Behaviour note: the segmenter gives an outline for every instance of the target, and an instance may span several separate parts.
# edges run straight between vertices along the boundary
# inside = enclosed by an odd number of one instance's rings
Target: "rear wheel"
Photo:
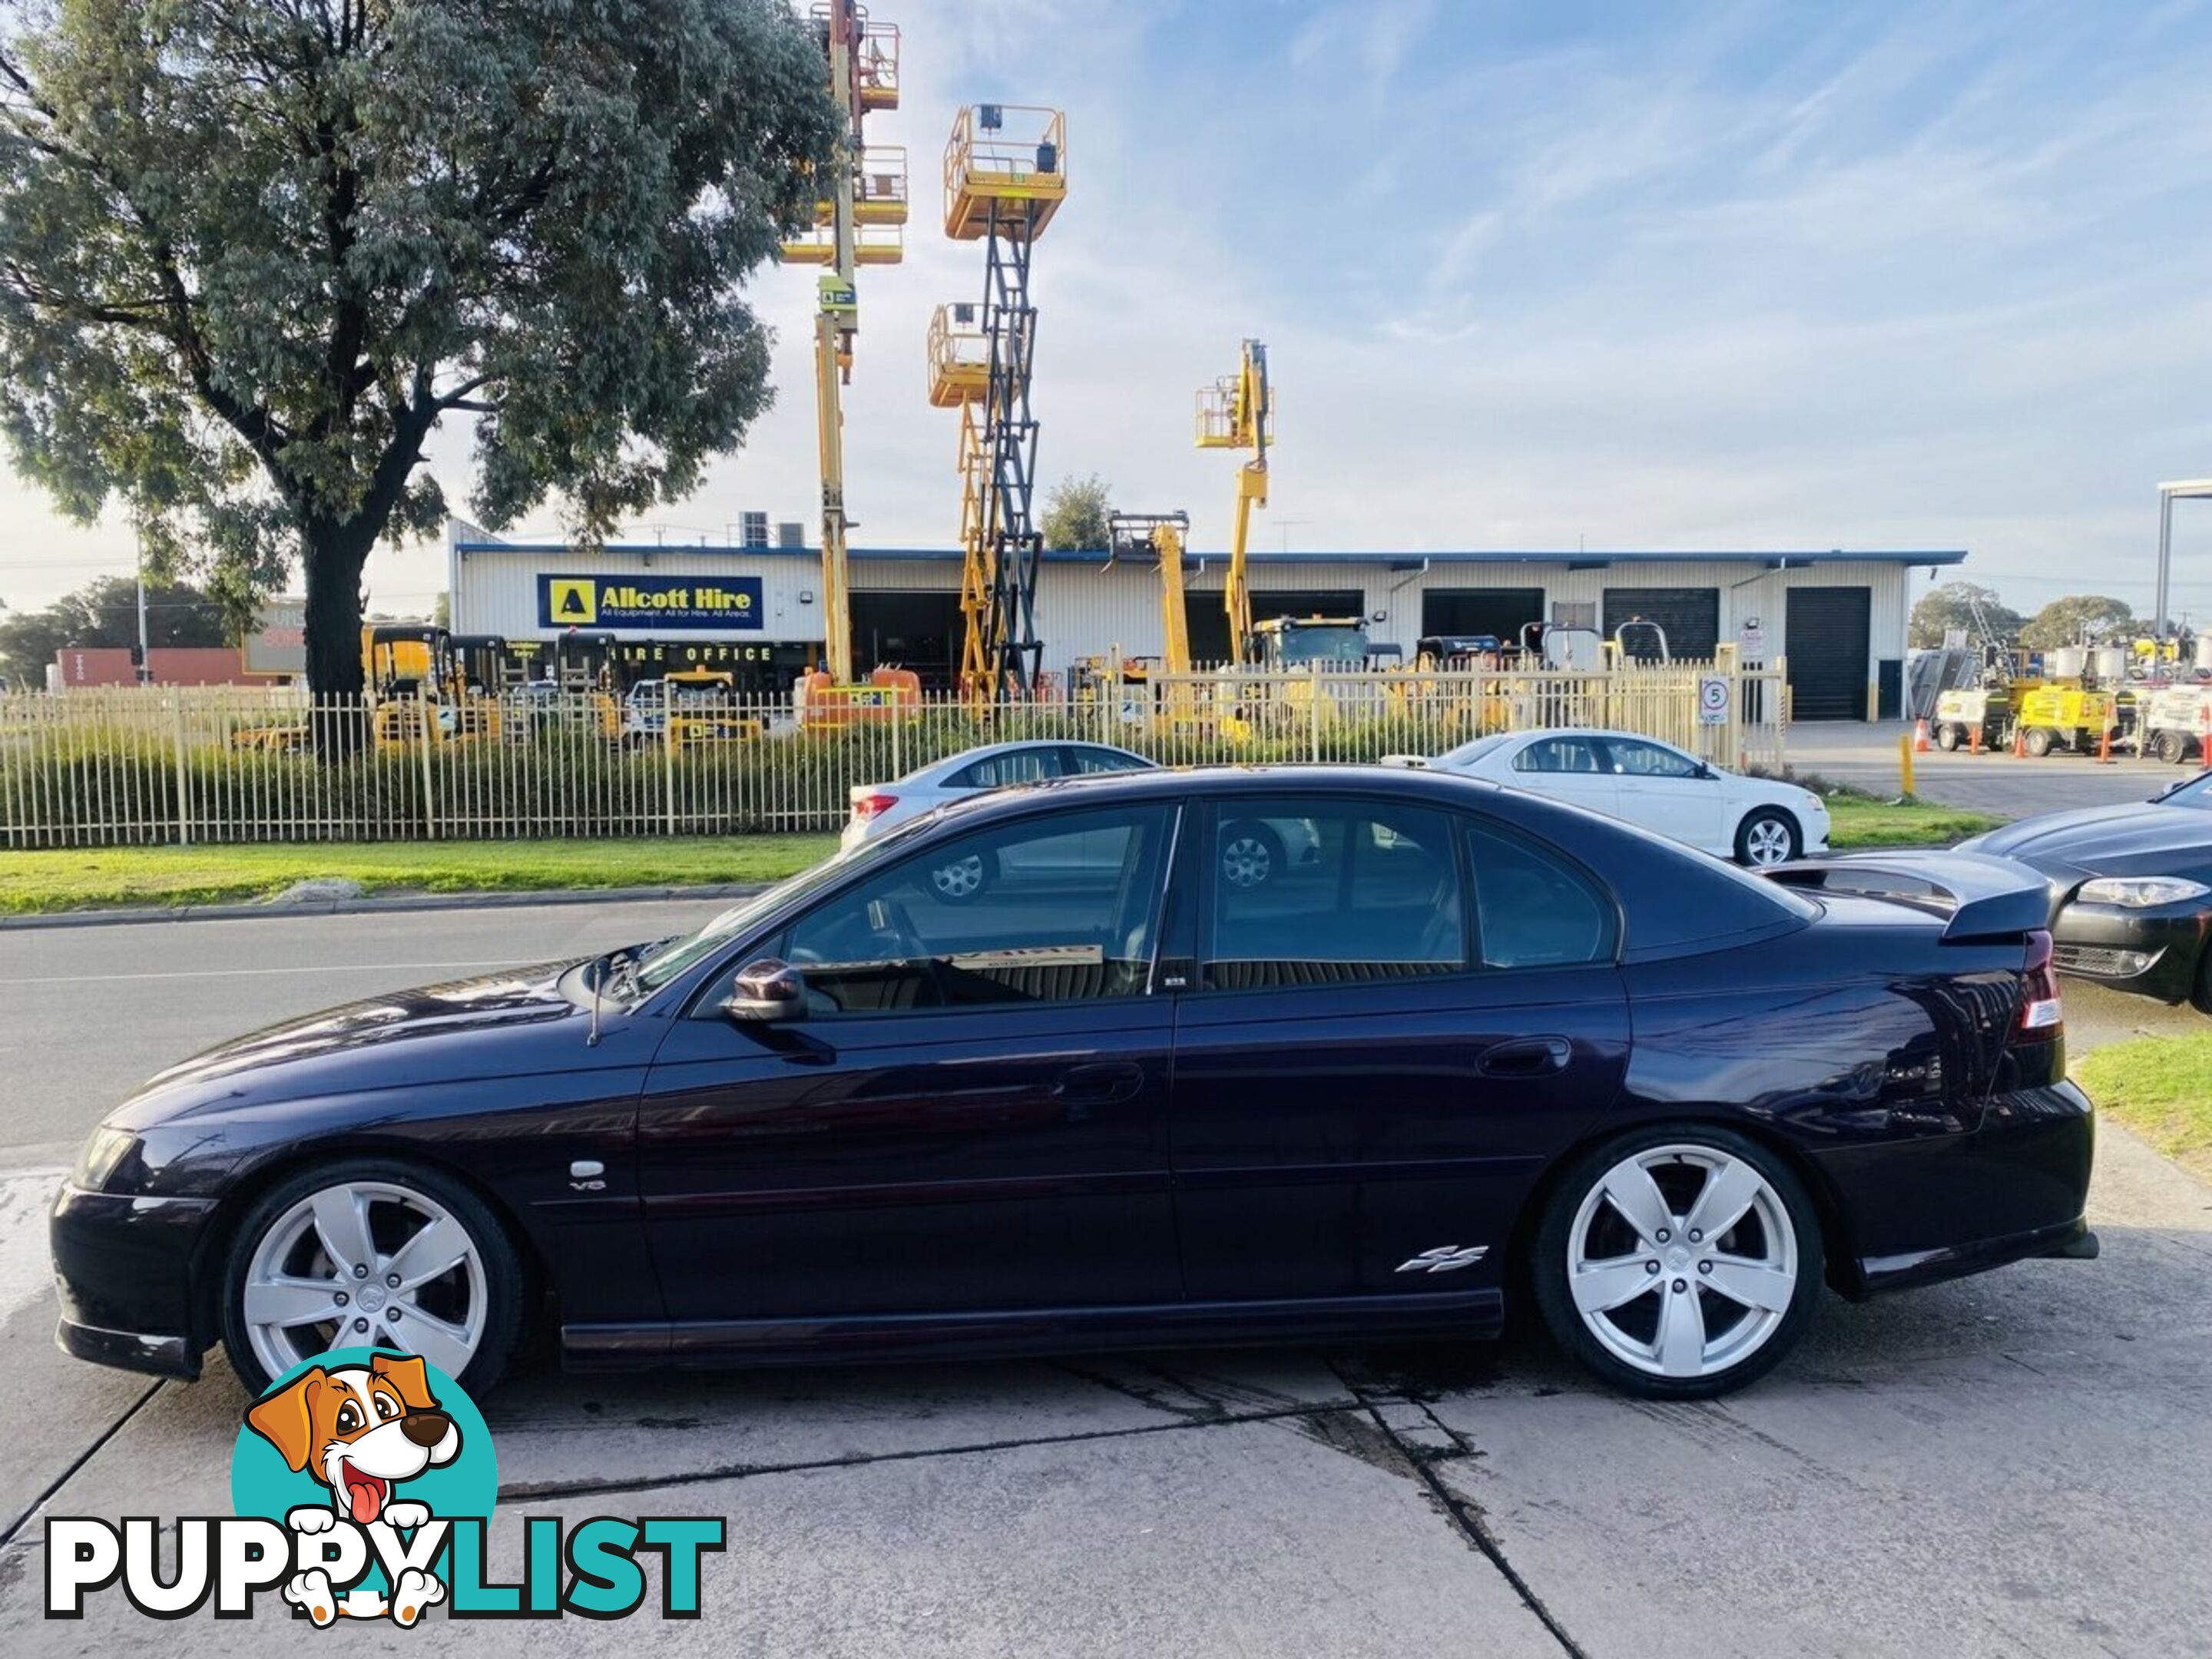
[[[1935,734],[1935,740],[1939,748],[1947,751],[1955,751],[1964,742],[1963,727],[1954,723],[1944,723],[1938,726]]]
[[[285,1370],[331,1348],[372,1346],[416,1352],[475,1394],[489,1388],[505,1369],[521,1334],[526,1274],[521,1258],[497,1218],[466,1187],[442,1174],[399,1160],[350,1158],[302,1172],[273,1187],[244,1217],[230,1249],[222,1306],[222,1334],[232,1366],[251,1393],[258,1394]]]
[[[1620,1137],[1586,1152],[1568,1171],[1550,1198],[1536,1240],[1534,1281],[1534,1298],[1556,1341],[1599,1377],[1625,1392],[1653,1398],[1709,1398],[1744,1385],[1777,1364],[1802,1334],[1818,1297],[1823,1257],[1818,1218],[1802,1184],[1780,1158],[1733,1130],[1704,1125],[1656,1127]]]
[[[1757,867],[1783,864],[1798,857],[1802,843],[1796,820],[1790,813],[1777,808],[1759,808],[1746,817],[1735,836],[1736,858],[1743,865]]]
[[[2040,758],[2048,755],[2054,745],[2054,732],[2049,728],[2031,726],[2023,732],[2022,745],[2025,752],[2028,757]]]

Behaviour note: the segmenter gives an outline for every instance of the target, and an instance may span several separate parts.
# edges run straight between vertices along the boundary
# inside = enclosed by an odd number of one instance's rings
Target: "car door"
[[[1727,850],[1735,827],[1727,822],[1727,793],[1719,778],[1690,757],[1669,746],[1643,739],[1612,737],[1601,740],[1609,757],[1616,791],[1616,814],[1627,821],[1706,851]]]
[[[1375,799],[1237,794],[1205,805],[1183,869],[1161,983],[1181,979],[1175,1064],[1173,1158],[1186,1293],[1193,1300],[1224,1301],[1493,1291],[1519,1204],[1542,1164],[1592,1123],[1620,1086],[1628,1041],[1626,1001],[1613,961],[1617,929],[1610,901],[1589,878],[1509,830],[1434,808]],[[1301,819],[1314,828],[1315,856],[1255,888],[1223,880],[1216,843],[1233,823],[1255,817]]]
[[[1597,739],[1587,733],[1571,732],[1542,736],[1527,744],[1513,755],[1505,781],[1518,787],[1608,815],[1618,813],[1617,790],[1609,760]]]
[[[1161,889],[1178,809],[1152,801],[1076,811],[1049,810],[980,830],[867,871],[741,957],[781,957],[802,975],[807,1012],[787,1024],[735,1021],[719,1012],[738,959],[672,1030],[646,1080],[638,1134],[648,1235],[673,1319],[726,1320],[1159,1303],[1181,1294],[1168,1180],[1166,1114],[1172,1007],[1150,988]],[[977,892],[954,901],[934,874],[948,860],[974,860],[994,872]]]

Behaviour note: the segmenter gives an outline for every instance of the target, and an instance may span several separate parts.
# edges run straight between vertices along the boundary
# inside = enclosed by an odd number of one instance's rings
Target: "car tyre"
[[[1279,836],[1266,823],[1253,820],[1234,821],[1224,828],[1220,836],[1219,873],[1224,884],[1243,890],[1262,887],[1277,877],[1286,866],[1286,852]]]
[[[958,905],[974,902],[998,879],[999,867],[995,855],[987,851],[965,856],[929,869],[927,878],[933,896],[945,903]]]
[[[1533,1297],[1554,1341],[1598,1378],[1622,1392],[1647,1399],[1712,1398],[1743,1387],[1777,1365],[1806,1332],[1820,1293],[1825,1257],[1818,1214],[1803,1183],[1784,1158],[1748,1138],[1719,1125],[1659,1125],[1613,1138],[1581,1154],[1553,1185],[1535,1237],[1531,1269]],[[1689,1235],[1708,1194],[1725,1215],[1741,1199],[1745,1207],[1710,1240]]]
[[[1935,736],[1937,746],[1946,751],[1954,751],[1960,747],[1964,740],[1962,726],[1953,723],[1944,723],[1938,726]]]
[[[431,1168],[400,1158],[344,1158],[301,1170],[269,1188],[242,1216],[227,1252],[220,1309],[222,1340],[233,1369],[249,1392],[257,1395],[298,1360],[330,1348],[371,1346],[419,1352],[451,1375],[471,1395],[480,1396],[499,1381],[522,1338],[533,1277],[505,1224],[465,1183]],[[334,1194],[344,1195],[335,1212],[367,1216],[364,1236],[380,1260],[351,1264],[368,1271],[356,1273],[337,1260],[322,1232],[320,1206]],[[302,1305],[326,1285],[333,1317],[295,1324],[272,1333],[270,1322],[248,1316],[249,1285],[263,1287],[254,1297],[296,1297],[290,1311],[313,1311]],[[438,1344],[409,1340],[428,1316],[444,1328]],[[458,1254],[453,1267],[423,1281],[409,1282],[416,1271],[441,1265],[447,1250]],[[410,1265],[406,1255],[416,1238],[428,1237],[434,1251]],[[449,1334],[458,1329],[468,1337],[465,1358]],[[388,1281],[396,1267],[405,1288],[394,1294]],[[411,1211],[418,1230],[404,1234]]]
[[[2023,750],[2030,757],[2040,758],[2048,756],[2054,745],[2055,735],[2051,729],[2037,726],[2026,728],[2022,739]]]
[[[1768,867],[1793,860],[1801,855],[1802,846],[1802,834],[1793,816],[1783,809],[1766,807],[1755,810],[1745,817],[1737,831],[1735,843],[1737,861],[1750,867]]]

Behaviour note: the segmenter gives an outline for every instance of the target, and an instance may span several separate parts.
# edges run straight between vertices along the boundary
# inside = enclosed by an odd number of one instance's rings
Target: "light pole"
[[[145,583],[143,528],[136,534],[137,550],[136,572],[137,580],[137,624],[138,658],[136,679],[142,685],[150,683],[151,675],[148,634],[148,610]]]
[[[2178,499],[2212,499],[2212,478],[2163,483],[2160,486],[2160,531],[2153,637],[2162,646],[2166,632],[2170,582],[2171,536],[2173,502]]]

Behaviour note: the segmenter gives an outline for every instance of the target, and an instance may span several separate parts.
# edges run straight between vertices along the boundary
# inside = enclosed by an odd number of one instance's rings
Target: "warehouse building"
[[[1797,720],[1893,719],[1900,710],[1912,572],[1962,563],[1963,550],[1836,551],[1633,551],[1274,552],[1250,556],[1255,615],[1364,616],[1372,638],[1412,655],[1424,635],[1491,634],[1512,641],[1530,621],[1614,630],[1633,617],[1660,623],[1675,659],[1709,659],[1720,643],[1735,644],[1746,665],[1785,659]],[[819,556],[785,526],[782,544],[770,544],[762,522],[734,545],[614,544],[586,553],[560,544],[506,542],[456,522],[448,533],[453,631],[546,642],[573,629],[611,633],[636,676],[692,664],[734,668],[746,684],[776,689],[819,659],[823,637]],[[959,656],[959,554],[951,550],[854,549],[850,562],[854,662],[861,671],[884,663],[917,669],[927,686],[946,685]],[[1081,657],[1156,655],[1163,647],[1158,574],[1141,560],[1108,566],[1102,553],[1049,552],[1040,568],[1036,611],[1047,672],[1062,674]],[[1220,596],[1225,555],[1194,553],[1186,559],[1192,653],[1200,661],[1224,659],[1229,643]]]

